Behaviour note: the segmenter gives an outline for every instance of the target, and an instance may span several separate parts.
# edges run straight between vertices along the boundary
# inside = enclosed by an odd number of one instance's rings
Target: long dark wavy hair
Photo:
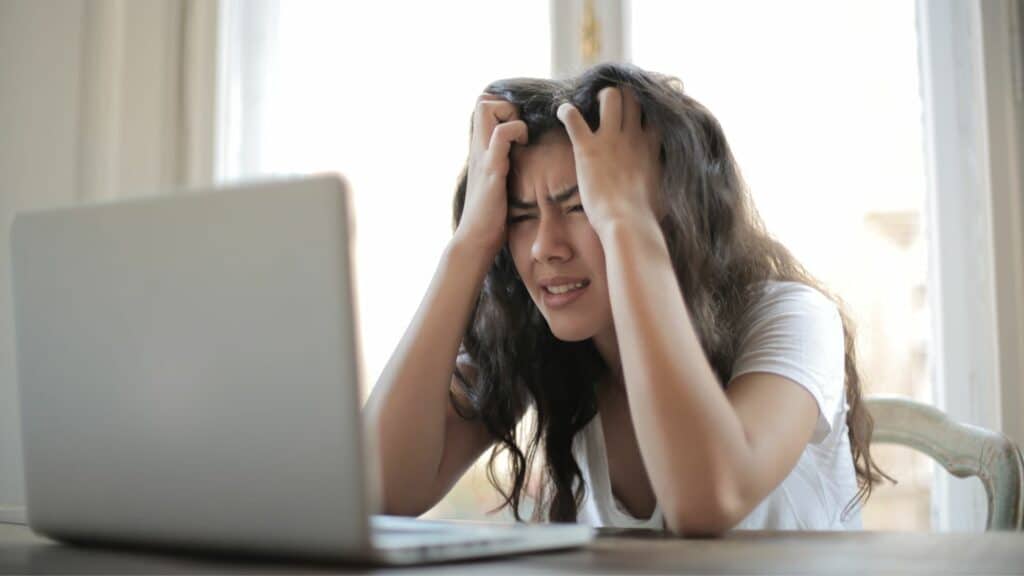
[[[599,122],[598,91],[607,86],[631,86],[642,108],[644,121],[659,127],[662,140],[661,227],[685,302],[707,358],[723,387],[729,380],[737,353],[740,323],[747,308],[758,297],[765,281],[795,281],[817,288],[836,302],[842,317],[845,341],[845,383],[848,431],[859,489],[843,514],[869,497],[874,485],[886,476],[872,460],[869,444],[874,424],[862,401],[861,383],[857,370],[852,325],[839,300],[824,289],[783,246],[767,233],[754,207],[718,120],[703,106],[686,94],[679,80],[623,64],[600,64],[568,80],[518,78],[495,81],[484,90],[516,105],[533,143],[548,130],[565,130],[555,115],[560,103],[572,102],[595,131]],[[459,358],[473,367],[473,378],[457,366],[450,398],[461,417],[480,419],[495,440],[488,467],[488,478],[504,499],[499,509],[509,506],[518,521],[532,464],[542,445],[544,457],[543,488],[534,508],[534,518],[558,522],[575,522],[586,488],[572,449],[574,438],[597,413],[597,384],[609,371],[592,340],[565,342],[555,337],[518,276],[507,244],[493,260],[463,339]],[[465,168],[459,179],[454,200],[454,224],[457,228],[465,202],[467,181]],[[520,430],[522,417],[531,406],[535,411],[535,424],[530,431]],[[501,478],[496,466],[502,454],[507,455],[510,479]]]

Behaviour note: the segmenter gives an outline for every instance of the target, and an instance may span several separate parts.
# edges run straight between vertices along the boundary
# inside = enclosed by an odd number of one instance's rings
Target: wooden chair
[[[1019,448],[1004,435],[982,428],[955,422],[937,408],[900,397],[890,396],[875,396],[864,399],[874,422],[873,442],[903,445],[922,452],[941,464],[948,472],[958,477],[978,476],[987,494],[988,506],[986,530],[1024,530],[1024,464]]]

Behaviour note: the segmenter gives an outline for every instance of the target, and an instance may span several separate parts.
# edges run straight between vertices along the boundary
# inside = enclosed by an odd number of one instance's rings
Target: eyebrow
[[[574,185],[565,190],[549,198],[552,203],[560,204],[578,193],[578,185]],[[510,197],[509,202],[509,208],[528,210],[531,209],[537,209],[537,202],[524,202]]]

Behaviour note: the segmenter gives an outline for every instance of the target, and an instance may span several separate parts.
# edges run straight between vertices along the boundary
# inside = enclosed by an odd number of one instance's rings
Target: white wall
[[[68,203],[75,199],[78,168],[80,80],[83,2],[59,0],[4,0],[0,5],[0,176],[0,339],[0,507],[19,505],[24,501],[20,449],[20,425],[17,404],[9,270],[9,227],[13,213],[18,209]]]

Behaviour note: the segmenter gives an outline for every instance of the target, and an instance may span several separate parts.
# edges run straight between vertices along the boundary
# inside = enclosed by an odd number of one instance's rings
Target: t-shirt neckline
[[[631,524],[635,524],[639,527],[646,527],[660,517],[660,506],[656,503],[650,517],[646,518],[639,518],[631,514],[615,495],[610,476],[610,470],[602,420],[598,411],[594,416],[593,431],[596,453],[592,455],[588,454],[588,460],[591,465],[591,473],[599,474],[607,490],[603,495],[606,499],[605,504],[610,514],[615,515],[616,525],[623,521]]]

